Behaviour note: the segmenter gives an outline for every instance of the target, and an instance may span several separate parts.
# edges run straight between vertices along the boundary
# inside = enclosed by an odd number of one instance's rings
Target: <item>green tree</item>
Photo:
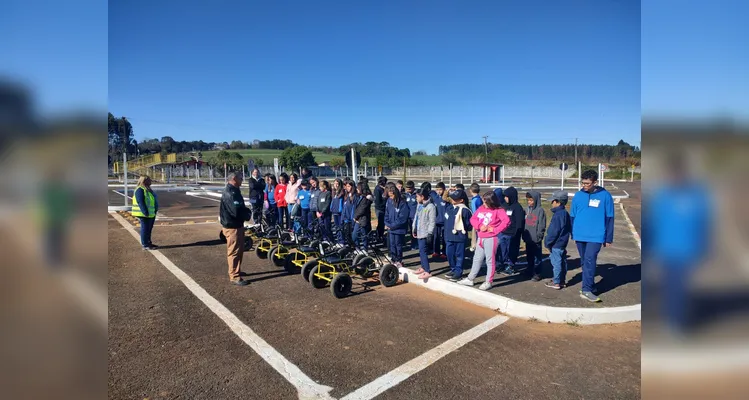
[[[300,168],[316,165],[315,159],[310,149],[305,146],[297,146],[285,149],[279,158],[279,163],[289,170],[296,171]]]
[[[332,168],[339,170],[344,167],[346,166],[346,162],[344,158],[340,157],[336,157],[331,160],[330,164]]]

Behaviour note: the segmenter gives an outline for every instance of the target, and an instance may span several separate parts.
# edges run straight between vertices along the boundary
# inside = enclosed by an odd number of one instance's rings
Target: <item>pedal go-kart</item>
[[[328,249],[333,245],[321,230],[319,222],[315,221],[312,225],[311,229],[303,229],[303,237],[310,238],[308,242],[302,245],[297,246],[286,255],[284,261],[284,267],[288,274],[296,274],[301,272],[304,265],[310,260],[314,258],[319,258]]]
[[[303,266],[302,274],[309,270],[307,279],[313,287],[320,289],[329,284],[331,292],[336,298],[342,298],[348,296],[352,288],[354,275],[360,279],[368,279],[377,274],[380,282],[384,287],[393,287],[399,279],[399,270],[384,254],[380,248],[371,241],[367,247],[366,251],[354,250],[352,242],[347,248],[337,250],[333,255],[320,249],[323,256],[319,258],[311,260]]]
[[[281,242],[287,241],[291,241],[292,237],[290,233],[285,231],[282,226],[276,225],[263,236],[259,239],[258,244],[255,250],[256,254],[260,259],[267,259],[270,251]]]

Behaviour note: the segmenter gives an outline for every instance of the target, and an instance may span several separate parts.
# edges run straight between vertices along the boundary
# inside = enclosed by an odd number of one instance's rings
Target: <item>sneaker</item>
[[[541,279],[542,278],[538,275],[536,274],[530,279],[535,282],[539,282]]]
[[[483,283],[482,283],[479,288],[480,290],[484,291],[488,290],[492,287],[492,283],[487,281]]]
[[[553,289],[558,290],[562,289],[562,285],[561,284],[557,284],[552,281],[549,281],[545,283],[545,286]]]
[[[439,258],[445,260],[447,259],[447,255],[445,254],[443,254],[439,256]]]
[[[157,249],[160,247],[152,243],[147,246],[153,249]]]
[[[430,258],[435,259],[439,257],[439,254],[435,253],[432,253],[430,256]]]
[[[456,282],[462,279],[462,274],[458,275],[458,274],[449,273],[445,275],[446,278],[451,281]]]
[[[580,297],[587,300],[591,302],[601,302],[601,299],[597,296],[591,292],[586,292],[580,291]]]
[[[473,252],[471,253],[475,252],[475,248],[471,247],[470,249],[469,247],[469,252]]]
[[[231,281],[232,283],[233,284],[239,286],[245,286],[249,285],[249,281],[243,280],[244,279],[239,279],[235,281]]]
[[[474,286],[474,281],[467,278],[465,278],[457,282],[458,284],[466,286]]]
[[[421,274],[424,272],[425,272],[423,268],[419,267],[421,268],[419,268],[414,272],[416,275],[420,275]]]
[[[420,279],[427,279],[432,276],[431,275],[429,272],[424,272],[417,277]]]
[[[508,266],[503,270],[500,273],[504,275],[508,275],[509,276],[514,275],[518,272],[514,270],[514,268]]]

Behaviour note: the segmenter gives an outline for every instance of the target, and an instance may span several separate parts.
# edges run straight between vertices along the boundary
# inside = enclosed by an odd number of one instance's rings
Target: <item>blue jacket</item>
[[[551,209],[553,215],[549,226],[546,231],[546,235],[544,243],[547,248],[559,248],[564,249],[567,247],[570,237],[572,225],[570,215],[564,206],[559,206]]]
[[[268,202],[271,206],[276,204],[275,195],[275,190],[276,186],[265,185],[267,186],[264,190],[267,196]]]
[[[318,188],[314,189],[310,189],[310,201],[309,205],[310,211],[315,212],[319,211],[318,210],[318,197],[321,192],[322,191]]]
[[[503,191],[501,188],[497,188],[493,190],[496,196],[497,196],[500,203],[500,205],[504,205],[505,203]]]
[[[447,202],[440,197],[436,192],[437,191],[432,190],[430,194],[430,198],[437,208],[436,219],[436,225],[444,225],[445,221],[444,215],[446,210]]]
[[[467,233],[471,231],[472,227],[470,220],[472,216],[472,212],[467,208],[460,208],[449,205],[446,209],[447,218],[445,224],[445,241],[452,242],[465,242],[468,237]],[[462,218],[464,227],[466,234],[461,233],[455,229],[455,224],[459,210],[462,210]],[[457,233],[452,233],[454,229]]]
[[[403,195],[404,201],[405,199],[409,207],[409,219],[412,220],[415,218],[416,211],[418,207],[418,204],[416,200],[416,193],[411,193],[405,192]]]
[[[570,214],[572,223],[572,239],[579,242],[606,243],[612,243],[614,231],[614,204],[613,199],[609,192],[603,188],[597,186],[592,194],[582,190],[577,192],[573,198]]]
[[[299,188],[297,197],[300,201],[300,207],[303,209],[309,209],[310,207],[310,200],[311,196],[310,195],[310,191]]]
[[[332,197],[330,207],[331,213],[335,215],[339,215],[342,214],[344,205],[344,196],[340,196],[342,197]]]
[[[470,208],[472,213],[476,213],[475,212],[481,205],[483,205],[483,201],[480,195],[476,195],[471,198],[470,203]]]
[[[344,195],[346,199],[343,203],[343,208],[341,213],[343,222],[353,222],[353,217],[356,206],[358,202],[358,196],[354,195],[349,199]]]
[[[385,224],[389,229],[390,232],[394,234],[401,234],[405,235],[407,231],[408,221],[410,209],[407,203],[404,199],[401,199],[400,203],[397,208],[394,201],[386,201],[385,220]]]

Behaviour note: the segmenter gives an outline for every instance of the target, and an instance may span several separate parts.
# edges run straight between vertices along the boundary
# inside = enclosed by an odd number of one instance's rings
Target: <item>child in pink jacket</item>
[[[477,233],[478,240],[473,259],[472,267],[468,277],[458,282],[458,284],[469,286],[474,286],[474,281],[483,265],[487,265],[487,270],[486,281],[478,288],[481,290],[487,290],[491,288],[495,272],[495,257],[499,243],[498,234],[510,225],[510,220],[504,209],[500,208],[500,200],[492,190],[483,194],[482,198],[483,204],[473,214],[470,220],[471,224]]]

